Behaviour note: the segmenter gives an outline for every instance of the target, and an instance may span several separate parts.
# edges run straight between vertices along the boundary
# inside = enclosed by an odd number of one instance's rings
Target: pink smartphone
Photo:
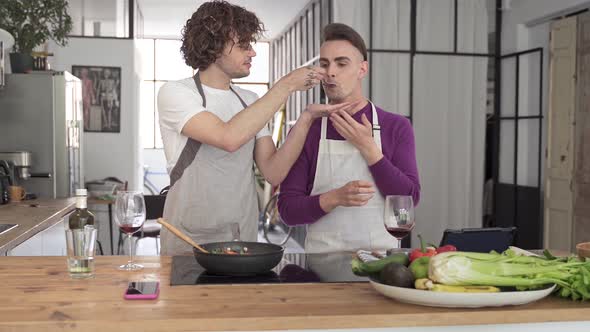
[[[138,299],[137,300],[155,299],[159,296],[159,282],[155,281],[140,281],[138,282],[129,282],[127,290],[125,291],[124,298],[130,300]]]

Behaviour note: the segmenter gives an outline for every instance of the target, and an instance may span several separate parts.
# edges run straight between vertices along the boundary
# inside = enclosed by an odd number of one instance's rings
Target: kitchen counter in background
[[[0,255],[4,256],[9,251],[26,241],[40,232],[53,226],[62,221],[63,217],[67,215],[73,211],[75,207],[75,198],[66,198],[64,199],[44,199],[30,200],[0,205],[0,224],[18,224],[18,227],[0,235]]]
[[[526,305],[491,308],[464,309],[434,308],[400,303],[380,295],[367,283],[256,284],[242,285],[170,286],[171,257],[140,257],[136,260],[145,266],[144,270],[135,272],[119,271],[117,267],[128,260],[126,256],[96,256],[96,278],[84,280],[71,280],[66,270],[65,257],[0,257],[0,330],[48,331],[52,330],[109,331],[247,330],[340,329],[397,328],[402,331],[418,331],[411,327],[424,331],[470,331],[493,327],[481,324],[493,324],[494,331],[553,330],[588,331],[590,317],[590,303],[575,302],[551,296],[540,301]],[[123,294],[129,281],[160,280],[161,290],[158,300],[123,300]],[[469,329],[465,325],[477,325]]]

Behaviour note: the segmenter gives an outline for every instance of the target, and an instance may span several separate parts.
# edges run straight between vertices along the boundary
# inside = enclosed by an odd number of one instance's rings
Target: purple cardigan
[[[415,144],[413,130],[409,121],[405,117],[384,111],[376,106],[381,132],[383,158],[369,168],[378,189],[382,195],[412,195],[416,206],[420,198],[420,187],[415,152]],[[309,130],[302,152],[281,185],[278,205],[280,214],[285,223],[292,225],[310,224],[315,222],[326,214],[319,205],[319,195],[310,196],[313,187],[318,155],[321,126],[321,119],[316,119]],[[361,115],[366,114],[367,118],[372,122],[371,104],[367,104],[364,108],[351,116],[361,124]],[[328,120],[327,133],[327,139],[344,140]]]

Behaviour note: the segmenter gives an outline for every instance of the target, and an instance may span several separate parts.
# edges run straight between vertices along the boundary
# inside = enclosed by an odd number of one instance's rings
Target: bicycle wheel
[[[144,183],[144,191],[143,189],[144,194],[155,195],[158,193],[149,185],[145,182]]]
[[[266,205],[261,215],[261,219],[264,237],[267,242],[278,245],[284,245],[290,238],[293,228],[285,224],[280,217],[278,210],[278,194],[274,194]]]

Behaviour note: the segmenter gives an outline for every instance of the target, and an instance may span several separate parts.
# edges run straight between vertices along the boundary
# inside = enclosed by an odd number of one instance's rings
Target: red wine
[[[405,226],[397,227],[387,227],[386,229],[391,235],[400,240],[408,235],[412,230],[414,228],[414,224]]]
[[[138,231],[141,227],[141,226],[130,224],[125,224],[119,226],[122,231],[128,234],[132,234]]]

